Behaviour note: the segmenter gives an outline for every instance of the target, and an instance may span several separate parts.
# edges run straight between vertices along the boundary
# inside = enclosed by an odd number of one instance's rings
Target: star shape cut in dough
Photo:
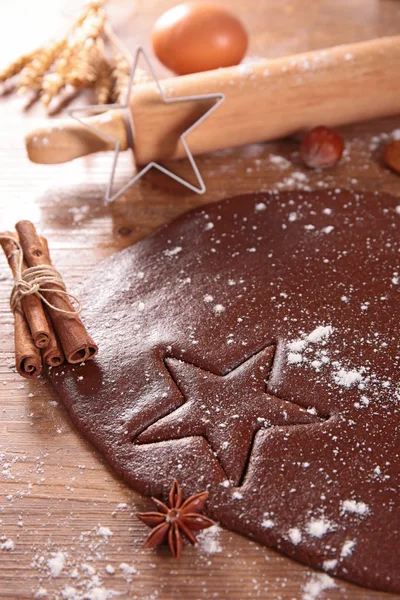
[[[277,426],[307,425],[320,422],[324,419],[309,412],[303,407],[291,402],[266,393],[268,377],[272,369],[276,347],[268,346],[223,376],[204,370],[192,364],[173,358],[166,358],[165,364],[185,400],[182,405],[144,430],[134,442],[141,444],[158,442],[194,436],[204,436],[209,442],[228,478],[236,485],[240,484],[249,458],[255,433],[262,428]]]
[[[221,93],[214,93],[173,98],[168,98],[165,93],[161,84],[143,47],[138,46],[134,55],[130,74],[130,78],[124,103],[77,107],[68,110],[68,114],[82,125],[114,145],[114,154],[110,179],[106,190],[105,201],[111,202],[123,194],[126,190],[132,186],[152,168],[157,169],[189,189],[195,193],[202,194],[206,191],[206,186],[185,138],[210,115],[225,99],[225,95]],[[76,115],[83,111],[90,114],[97,114],[114,109],[123,110],[125,121],[132,148],[134,145],[134,130],[129,102],[132,87],[139,60],[141,53],[157,86],[161,100],[166,104],[174,104],[184,102],[194,102],[214,99],[215,103],[181,134],[180,139],[192,168],[197,182],[197,186],[180,177],[160,164],[152,161],[139,170],[130,180],[117,191],[113,191],[115,175],[120,151],[120,143],[118,139],[98,129]]]

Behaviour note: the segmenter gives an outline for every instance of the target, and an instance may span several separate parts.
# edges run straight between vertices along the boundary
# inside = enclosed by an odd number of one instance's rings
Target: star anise
[[[147,525],[154,528],[145,541],[144,546],[152,548],[159,545],[168,537],[168,543],[172,554],[176,559],[180,557],[183,546],[183,535],[193,546],[196,542],[196,538],[193,531],[198,531],[216,525],[214,521],[204,515],[200,514],[203,509],[206,500],[208,496],[208,492],[206,491],[193,495],[183,502],[183,493],[176,479],[174,481],[169,496],[169,506],[168,506],[156,498],[152,497],[153,500],[160,512],[136,513],[136,516],[140,519]]]

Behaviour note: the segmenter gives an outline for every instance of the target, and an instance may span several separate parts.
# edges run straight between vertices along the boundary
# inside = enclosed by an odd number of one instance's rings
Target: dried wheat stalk
[[[126,57],[127,53],[109,25],[104,7],[105,0],[90,0],[83,8],[75,21],[63,37],[20,57],[0,73],[0,84],[15,77],[17,81],[16,87],[19,94],[26,94],[30,104],[40,98],[47,107],[48,113],[54,114],[55,107],[64,105],[83,88],[92,88],[98,104],[105,104],[111,101],[124,102],[130,78],[130,63]],[[134,83],[143,83],[150,78],[144,70],[138,69],[135,75]]]
[[[131,65],[125,55],[120,53],[115,56],[113,71],[112,72],[113,83],[112,94],[112,100],[115,102],[121,103],[125,102],[131,74]],[[152,80],[152,76],[146,71],[144,69],[136,68],[133,84],[135,85],[148,82]]]
[[[31,61],[22,70],[18,86],[19,93],[24,93],[29,90],[40,90],[41,88],[43,78],[60,52],[64,49],[68,41],[64,38],[55,42],[54,42],[47,47],[39,50]]]
[[[112,68],[108,60],[104,58],[99,60],[97,71],[97,76],[95,84],[95,95],[97,104],[106,104],[111,101],[112,81]]]
[[[32,61],[39,50],[35,50],[28,54],[20,56],[19,58],[14,61],[4,69],[0,73],[0,83],[4,82],[19,74],[22,70],[27,65]]]
[[[120,53],[116,55],[112,72],[113,81],[112,96],[112,100],[115,102],[123,102],[125,98],[130,79],[130,74],[131,68],[129,62],[124,54]]]
[[[85,19],[80,19],[81,25],[75,28],[62,52],[54,64],[54,69],[43,78],[43,92],[42,101],[47,106],[68,84],[78,89],[94,86],[96,79],[96,62],[98,58],[99,47],[106,22],[106,14],[101,2],[97,0],[88,5]]]

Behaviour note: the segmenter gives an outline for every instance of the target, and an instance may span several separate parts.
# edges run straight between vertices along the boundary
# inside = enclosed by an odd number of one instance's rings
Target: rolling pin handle
[[[33,162],[43,164],[55,164],[62,163],[97,152],[113,150],[115,146],[114,138],[120,145],[120,150],[128,150],[129,144],[127,126],[123,109],[106,112],[74,122],[71,118],[58,121],[56,126],[40,128],[26,135],[25,141],[28,157]],[[87,127],[82,126],[82,122],[89,126]]]

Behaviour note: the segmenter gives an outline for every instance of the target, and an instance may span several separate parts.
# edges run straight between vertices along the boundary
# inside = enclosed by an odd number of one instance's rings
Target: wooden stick
[[[78,363],[93,358],[97,352],[97,346],[89,336],[80,318],[77,314],[68,314],[50,309],[49,314],[55,330],[57,334],[67,361],[71,363]],[[34,226],[31,222],[25,220],[17,222],[16,227],[25,258],[29,267],[52,264],[46,242],[38,236]],[[64,291],[58,286],[51,284],[55,291],[43,292],[43,297],[57,309],[72,312],[75,310],[68,297],[57,290]]]
[[[396,93],[400,86],[400,35],[339,46],[271,60],[167,79],[161,83],[167,97],[172,98],[211,93],[225,93],[226,100],[198,127],[191,132],[187,140],[193,155],[246,144],[266,141],[292,135],[318,125],[334,127],[400,113],[400,94]],[[211,106],[209,101],[192,101],[169,104],[162,102],[155,82],[133,86],[131,93],[130,106],[133,123],[133,151],[137,165],[185,157],[186,151],[179,138],[182,132],[199,118]],[[103,140],[94,132],[69,119],[27,135],[26,142],[29,159],[39,163],[53,163],[62,162],[105,149],[114,149],[114,144]],[[117,139],[123,149],[127,147],[126,125],[122,111],[112,110],[87,120],[88,124]]]
[[[22,309],[28,324],[34,343],[37,348],[45,348],[50,344],[51,334],[41,300],[36,295],[30,295],[22,298],[21,303]],[[0,239],[0,243],[6,256],[14,278],[18,275],[19,255],[19,250],[16,244],[9,239],[3,239],[6,237],[12,238],[13,234],[7,232],[3,234],[4,238]],[[23,270],[27,265],[23,263]]]
[[[48,314],[47,309],[44,309],[48,321],[48,325],[51,332],[51,340],[49,344],[46,348],[42,349],[42,355],[43,363],[51,367],[55,367],[59,366],[64,362],[65,358],[56,334],[53,327],[52,322]]]

